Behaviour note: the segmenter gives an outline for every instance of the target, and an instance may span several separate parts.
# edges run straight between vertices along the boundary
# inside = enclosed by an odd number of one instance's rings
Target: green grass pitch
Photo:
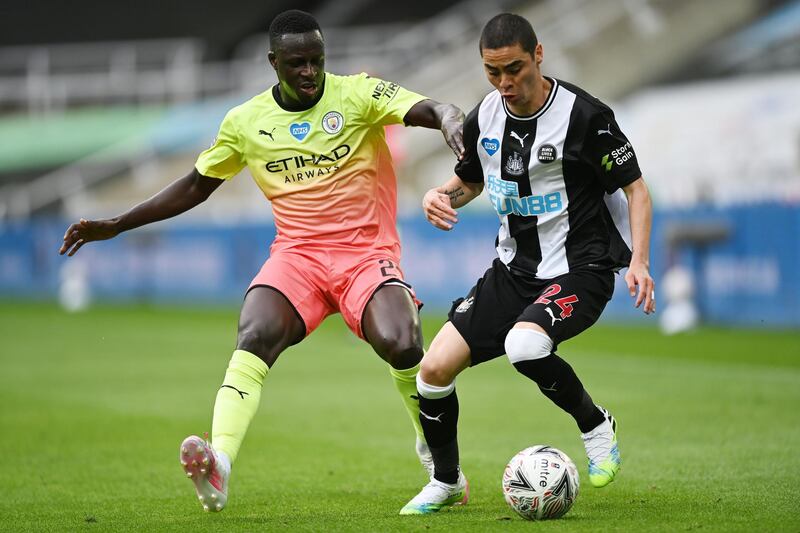
[[[711,329],[667,339],[652,329],[601,324],[561,346],[560,354],[572,364],[597,402],[609,408],[618,419],[623,467],[617,481],[602,490],[589,487],[582,444],[573,422],[549,402],[502,358],[463,373],[458,382],[461,404],[460,440],[463,466],[473,486],[469,506],[426,517],[399,517],[398,510],[426,482],[413,452],[413,433],[386,369],[368,347],[348,334],[339,318],[331,318],[307,340],[282,355],[266,382],[261,406],[233,471],[228,509],[219,514],[204,514],[178,464],[178,444],[186,435],[210,429],[211,406],[234,344],[237,310],[103,307],[71,316],[48,304],[0,303],[0,530],[17,531],[523,531],[800,531],[800,333]],[[560,521],[527,523],[512,513],[501,496],[500,481],[505,462],[520,449],[538,443],[554,445],[568,453],[581,470],[581,490],[574,508]],[[428,342],[444,318],[423,313]]]

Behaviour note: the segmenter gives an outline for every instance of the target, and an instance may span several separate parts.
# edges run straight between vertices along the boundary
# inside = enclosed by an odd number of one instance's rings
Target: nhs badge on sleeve
[[[304,122],[299,124],[295,123],[290,125],[290,131],[291,135],[299,141],[303,141],[310,131],[310,123]]]
[[[484,137],[486,138],[481,139],[481,144],[485,151],[491,156],[495,154],[499,150],[500,144],[499,140],[495,138],[488,138]]]

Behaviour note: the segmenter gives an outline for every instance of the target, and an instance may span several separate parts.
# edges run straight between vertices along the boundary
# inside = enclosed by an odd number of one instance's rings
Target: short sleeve
[[[358,89],[362,101],[366,107],[365,117],[367,121],[377,125],[403,124],[405,115],[417,103],[428,98],[408,90],[395,83],[361,74],[359,78]]]
[[[483,169],[479,159],[478,146],[479,127],[478,122],[479,104],[469,113],[464,122],[463,131],[464,153],[462,159],[457,162],[455,168],[456,175],[464,182],[477,183],[482,183],[484,180]]]
[[[223,121],[213,144],[199,155],[195,167],[200,174],[205,176],[223,179],[230,179],[240,172],[245,165],[245,161],[239,142],[238,134],[234,121],[233,110],[228,112]]]
[[[603,106],[595,111],[590,117],[581,153],[582,159],[593,169],[596,176],[609,194],[641,177],[641,171],[632,145],[620,128],[615,119],[613,112],[607,107]]]

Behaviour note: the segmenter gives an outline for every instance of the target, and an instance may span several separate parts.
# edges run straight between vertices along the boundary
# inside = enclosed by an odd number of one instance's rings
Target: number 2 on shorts
[[[396,266],[391,260],[387,259],[382,259],[377,262],[382,265],[380,269],[382,276],[390,278],[398,278],[399,276],[396,270]]]

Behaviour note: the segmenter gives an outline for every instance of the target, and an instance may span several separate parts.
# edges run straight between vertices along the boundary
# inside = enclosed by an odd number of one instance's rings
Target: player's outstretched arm
[[[146,224],[176,216],[202,203],[220,186],[223,180],[202,175],[194,168],[189,174],[177,180],[147,200],[137,205],[125,213],[111,219],[91,220],[82,219],[78,222],[70,225],[65,234],[59,253],[72,256],[87,242],[110,239],[123,232]]]
[[[416,103],[405,115],[404,122],[408,125],[441,130],[447,143],[460,160],[463,155],[464,150],[463,135],[463,124],[465,116],[462,110],[453,104],[444,104],[429,99]]]
[[[438,187],[431,189],[424,195],[422,205],[427,220],[434,226],[448,232],[457,222],[457,213],[455,209],[465,205],[481,194],[483,187],[483,183],[470,183],[462,181],[458,176],[454,176],[444,184]]]
[[[625,276],[625,280],[631,296],[635,298],[635,307],[639,307],[644,302],[643,310],[647,315],[655,311],[655,295],[654,290],[655,284],[649,272],[649,253],[652,212],[652,205],[648,189],[645,180],[641,177],[623,188],[628,200],[633,253],[629,269]],[[638,295],[635,291],[638,286]]]

